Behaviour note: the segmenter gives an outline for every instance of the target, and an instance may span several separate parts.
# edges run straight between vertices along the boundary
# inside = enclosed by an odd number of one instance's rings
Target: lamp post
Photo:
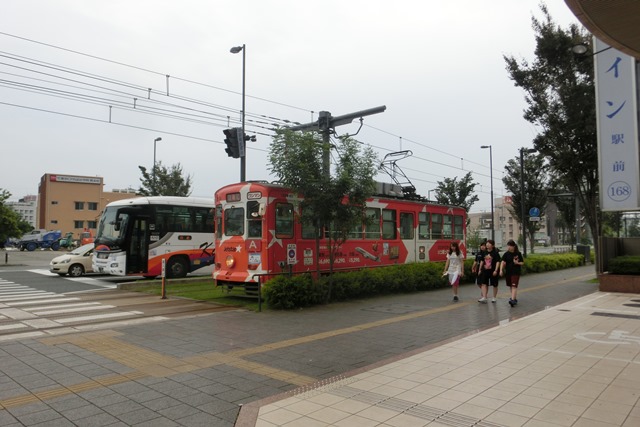
[[[437,187],[436,189],[432,189],[428,190],[428,199],[429,201],[433,200],[431,198],[431,192],[436,191],[437,191]]]
[[[494,198],[493,187],[493,183],[492,152],[492,145],[484,145],[479,148],[484,149],[488,148],[490,152],[490,179],[491,183],[490,187],[491,203],[491,238],[495,243],[495,237],[494,214]]]
[[[153,193],[157,192],[156,183],[156,143],[162,140],[162,138],[161,137],[157,137],[154,141],[154,150],[153,169]],[[152,195],[156,195],[158,194],[154,194]]]
[[[526,237],[526,218],[525,195],[524,165],[524,153],[533,153],[537,151],[534,149],[527,149],[523,147],[520,150],[520,169],[521,177],[520,175],[521,205],[521,215],[522,229],[523,251],[523,255],[525,258],[527,254]]]
[[[238,141],[240,145],[240,181],[243,182],[246,180],[246,142],[244,138],[245,134],[245,71],[246,47],[244,43],[242,46],[236,46],[231,48],[230,52],[234,54],[242,52],[242,122],[242,137]]]

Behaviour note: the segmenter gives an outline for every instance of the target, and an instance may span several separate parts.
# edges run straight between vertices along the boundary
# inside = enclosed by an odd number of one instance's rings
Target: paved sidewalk
[[[270,427],[275,426],[470,426],[530,426],[543,427],[572,426],[579,427],[640,426],[640,295],[597,292],[511,322],[503,321],[500,326],[442,344],[432,345],[344,375],[245,405],[241,411],[236,426]]]

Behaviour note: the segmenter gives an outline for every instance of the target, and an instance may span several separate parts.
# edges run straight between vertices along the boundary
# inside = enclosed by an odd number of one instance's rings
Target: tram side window
[[[413,213],[401,212],[400,215],[400,231],[401,239],[414,239],[414,217]]]
[[[259,216],[259,209],[260,205],[258,201],[247,201],[247,211],[248,233],[248,238],[262,238],[262,217]]]
[[[293,237],[294,224],[293,205],[289,203],[276,203],[276,228],[275,230],[277,238],[289,238]]]
[[[380,213],[380,209],[376,208],[367,208],[366,210],[365,239],[380,239],[380,234],[381,230],[380,223],[381,214]]]
[[[443,238],[447,238],[449,239],[453,237],[452,230],[452,215],[443,215]]]
[[[391,209],[383,209],[382,212],[383,225],[382,230],[382,239],[397,239],[396,218],[396,211]]]
[[[307,217],[305,214],[309,208],[303,208],[303,213],[300,219],[302,232],[302,239],[315,239],[316,235],[314,226],[312,222],[305,220]]]
[[[432,234],[432,238],[435,239],[440,239],[443,237],[442,230],[442,214],[432,214],[431,219],[432,228],[431,226]]]
[[[418,229],[418,238],[421,240],[425,240],[430,238],[429,225],[429,212],[420,212],[418,215],[419,222]]]
[[[215,209],[215,221],[216,225],[215,230],[217,239],[221,239],[222,237],[222,207],[221,205],[217,205]]]
[[[244,208],[237,208],[233,207],[225,210],[224,213],[224,234],[227,236],[240,236],[244,234]]]
[[[455,215],[454,218],[454,238],[459,240],[463,240],[464,238],[464,228],[463,224],[464,224],[463,216],[461,215]]]

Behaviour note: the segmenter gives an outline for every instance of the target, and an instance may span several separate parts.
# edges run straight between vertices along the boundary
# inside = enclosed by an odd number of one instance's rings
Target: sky
[[[10,191],[12,201],[37,192],[39,180],[45,173],[104,177],[105,190],[140,187],[140,165],[152,168],[155,148],[156,160],[169,167],[178,163],[192,179],[192,196],[211,197],[219,187],[239,181],[240,160],[226,157],[223,129],[241,125],[243,64],[245,72],[246,131],[258,139],[248,144],[246,179],[275,181],[268,168],[268,152],[273,126],[316,121],[318,111],[329,111],[334,117],[385,105],[385,112],[364,117],[362,129],[358,120],[336,128],[338,135],[348,134],[373,147],[381,161],[390,151],[411,150],[413,156],[397,163],[424,197],[446,178],[461,178],[471,170],[480,199],[470,212],[490,212],[491,174],[495,197],[508,195],[502,182],[506,161],[518,157],[519,147],[530,147],[538,129],[523,119],[524,94],[507,76],[503,55],[532,60],[535,42],[530,18],[541,16],[539,0],[395,0],[327,0],[321,3],[301,0],[188,0],[178,1],[156,0],[5,0],[0,18],[0,188]],[[578,22],[563,0],[545,0],[553,19],[563,27]],[[245,44],[245,56],[229,53],[231,47]],[[377,180],[392,183],[390,176],[378,175]]]

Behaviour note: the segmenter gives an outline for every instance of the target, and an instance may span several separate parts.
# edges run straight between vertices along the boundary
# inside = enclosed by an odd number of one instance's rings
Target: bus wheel
[[[178,257],[170,258],[166,267],[166,273],[168,278],[183,278],[187,275],[188,269],[186,262],[182,259]]]

